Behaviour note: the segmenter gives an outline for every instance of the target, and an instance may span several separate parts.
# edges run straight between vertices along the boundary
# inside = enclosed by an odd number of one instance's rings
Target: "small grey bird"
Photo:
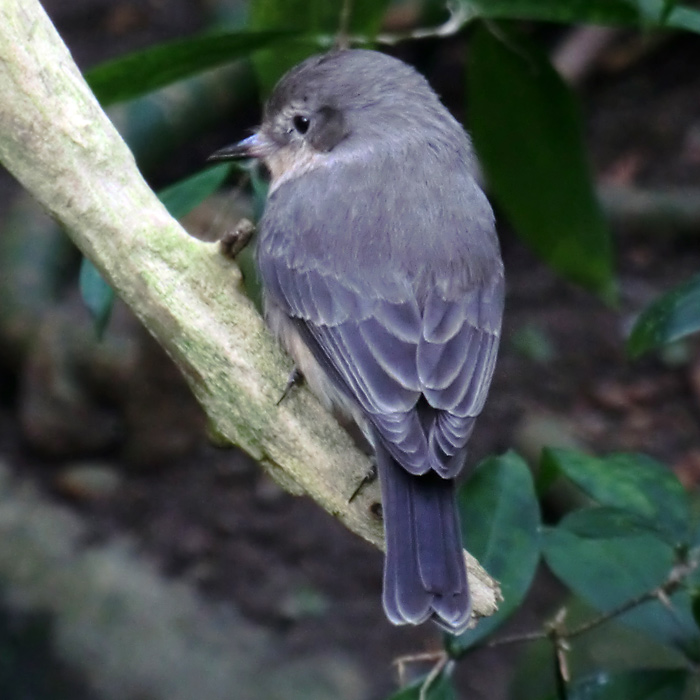
[[[252,136],[211,156],[218,161],[246,156],[262,159],[271,175],[269,195],[259,229],[257,259],[263,284],[266,320],[312,389],[330,407],[341,410],[355,420],[374,449],[381,485],[386,543],[383,601],[390,622],[419,624],[431,617],[449,632],[460,633],[468,626],[471,606],[455,499],[455,481],[465,462],[466,445],[485,401],[496,361],[504,299],[504,275],[492,210],[475,178],[476,164],[469,138],[419,73],[399,60],[368,50],[343,50],[309,58],[282,77],[266,105],[262,127]]]

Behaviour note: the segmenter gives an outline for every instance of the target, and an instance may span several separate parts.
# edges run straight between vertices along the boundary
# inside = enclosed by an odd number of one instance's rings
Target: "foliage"
[[[700,329],[700,274],[681,284],[649,306],[638,319],[629,338],[628,348],[631,356],[638,356],[650,350],[682,338]]]
[[[514,452],[485,460],[458,494],[466,545],[501,583],[505,598],[499,613],[458,637],[445,637],[445,658],[434,674],[395,693],[393,700],[456,698],[450,675],[455,663],[487,645],[543,640],[550,644],[551,682],[547,697],[578,699],[674,700],[683,696],[693,677],[688,670],[700,661],[700,575],[696,569],[700,537],[685,490],[668,469],[643,455],[619,454],[600,458],[569,450],[545,450],[538,465],[540,485],[566,479],[584,494],[588,502],[552,525],[542,525],[535,486],[529,466]],[[616,289],[610,232],[596,199],[584,147],[576,100],[540,48],[524,34],[516,20],[622,25],[641,31],[672,29],[700,33],[700,10],[669,0],[458,0],[452,23],[468,37],[468,108],[475,144],[492,194],[518,235],[560,275],[612,303]],[[285,70],[308,55],[331,46],[336,34],[357,44],[370,45],[377,39],[388,1],[251,0],[248,26],[157,46],[98,66],[86,76],[103,104],[129,99],[223,63],[245,57],[252,58],[264,95]],[[677,668],[656,669],[646,658],[622,671],[600,663],[595,673],[567,679],[567,647],[585,644],[584,633],[615,620],[626,624],[676,652],[683,663]],[[565,586],[598,612],[598,616],[568,628],[560,615],[533,633],[498,641],[497,630],[525,599],[539,565],[544,562]],[[635,356],[700,329],[700,282],[697,276],[652,305],[641,316],[629,339],[629,352]],[[224,167],[202,172],[160,193],[171,212],[180,217],[214,190],[230,172]],[[81,270],[81,290],[101,332],[112,304],[112,293],[89,262]],[[402,37],[378,37],[388,43]]]
[[[278,41],[289,33],[280,31],[245,32],[218,34],[186,40],[174,41],[130,54],[124,57],[101,64],[88,72],[85,77],[96,96],[103,106],[132,99],[146,93],[201,72],[249,55],[254,51]]]
[[[586,159],[578,110],[570,91],[551,65],[545,53],[532,43],[511,33],[496,37],[483,24],[473,34],[469,55],[468,105],[472,134],[494,197],[522,238],[559,273],[597,292],[606,299],[614,300],[613,266],[610,234],[594,192]]]

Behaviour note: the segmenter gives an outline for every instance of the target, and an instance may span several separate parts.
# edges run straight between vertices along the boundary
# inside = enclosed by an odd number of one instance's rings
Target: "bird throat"
[[[270,193],[277,189],[281,184],[321,167],[326,159],[324,155],[307,146],[299,148],[282,147],[266,157],[264,162],[270,173]]]

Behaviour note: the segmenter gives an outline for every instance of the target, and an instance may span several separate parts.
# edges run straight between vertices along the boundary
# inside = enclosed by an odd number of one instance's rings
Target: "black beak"
[[[226,161],[244,158],[263,158],[270,153],[272,144],[263,136],[259,132],[235,144],[223,148],[217,151],[208,157],[207,161]]]

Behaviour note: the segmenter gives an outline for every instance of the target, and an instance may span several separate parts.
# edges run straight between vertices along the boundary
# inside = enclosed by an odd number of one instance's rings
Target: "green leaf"
[[[687,658],[679,651],[654,640],[647,634],[613,619],[571,640],[566,658],[569,671],[573,680],[569,688],[575,687],[580,679],[585,679],[603,672],[609,674],[647,668],[659,669],[687,670]],[[552,641],[548,639],[523,645],[511,676],[509,700],[548,700],[555,697],[555,679],[552,670]],[[565,623],[567,629],[571,630],[597,617],[598,612],[574,595],[567,595],[564,601],[557,597],[557,605],[565,605],[567,613]],[[627,700],[624,694],[619,700]]]
[[[549,567],[570,589],[599,611],[608,612],[656,588],[665,581],[676,562],[674,548],[652,535],[595,539],[579,537],[576,533],[576,514],[570,514],[555,528],[547,528],[543,534],[543,553]],[[689,594],[683,589],[669,597],[670,606],[663,604],[656,599],[647,601],[618,617],[620,621],[643,631],[656,641],[678,649],[691,658],[697,657],[700,635],[693,619]],[[574,531],[568,527],[571,521]]]
[[[508,33],[507,43],[493,36],[485,27],[480,26],[473,36],[470,48],[468,91],[470,123],[476,147],[494,197],[507,215],[517,232],[548,264],[565,277],[594,291],[610,302],[616,298],[610,234],[594,191],[583,142],[580,116],[572,94],[551,65],[545,53],[532,43]]]
[[[641,518],[630,512],[616,508],[603,506],[599,507],[585,508],[574,511],[567,519],[567,529],[581,538],[601,539],[637,536],[641,534],[655,533],[655,528],[647,519]]]
[[[219,188],[227,177],[232,167],[228,164],[220,164],[206,169],[194,175],[184,179],[160,191],[158,197],[173,218],[179,219],[183,217]]]
[[[391,695],[388,700],[457,700],[457,695],[451,678],[451,674],[444,671],[430,684],[425,693],[421,695],[421,691],[426,680],[426,676]]]
[[[682,338],[700,329],[700,275],[696,275],[661,297],[646,308],[637,321],[628,340],[627,349],[632,357],[637,357],[650,350]]]
[[[661,13],[659,17],[659,23],[664,26],[668,21],[673,11],[678,4],[677,0],[663,0],[663,8]]]
[[[555,468],[570,479],[593,499],[602,505],[626,511],[645,522],[673,545],[687,542],[690,537],[690,505],[687,493],[670,469],[646,456],[638,454],[616,454],[603,458],[597,458],[572,450],[546,448],[542,455],[543,469]]]
[[[330,48],[339,29],[343,0],[252,0],[250,7],[250,26],[257,30],[293,29],[315,37],[312,39],[287,41],[283,46],[256,54],[254,61],[264,94],[268,94],[282,75],[293,66],[320,50]],[[351,14],[349,18],[349,32],[354,36],[360,36],[371,42],[379,29],[390,0],[355,0],[351,5]]]
[[[262,217],[269,190],[269,181],[261,176],[260,168],[253,166],[250,170],[250,176],[253,198],[253,208],[256,222]]]
[[[94,266],[87,258],[83,258],[81,264],[79,275],[79,286],[82,297],[94,321],[98,338],[102,338],[108,324],[112,311],[115,295],[114,290],[107,284]]]
[[[495,615],[480,621],[476,627],[457,637],[449,637],[446,641],[453,656],[459,655],[489,634],[507,619],[519,606],[530,587],[540,557],[540,512],[530,469],[524,460],[512,451],[502,456],[489,458],[480,464],[473,475],[458,491],[458,504],[465,545],[491,575],[500,582],[504,599]]]
[[[665,27],[700,32],[700,12],[692,8],[672,3],[666,0],[467,0],[460,0],[471,15],[491,19],[514,19],[537,20],[564,23],[582,23],[638,26],[646,28]]]
[[[103,107],[116,102],[128,100],[200,72],[249,55],[255,51],[289,37],[292,32],[279,30],[275,31],[225,33],[163,43],[101,64],[86,73],[85,78]]]
[[[610,673],[603,671],[594,675],[573,681],[567,689],[568,700],[680,700],[683,696],[686,685],[690,678],[690,674],[683,670],[655,670],[646,669],[617,673]]]

